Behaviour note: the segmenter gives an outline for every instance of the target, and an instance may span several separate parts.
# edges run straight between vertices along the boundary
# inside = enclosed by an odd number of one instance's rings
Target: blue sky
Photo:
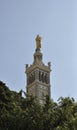
[[[66,97],[68,96],[73,97],[77,102],[77,48],[77,0],[31,0],[0,0],[0,80],[1,80],[6,83],[7,86],[12,90],[18,91],[22,88],[25,92],[26,83],[25,68],[25,64],[32,64],[33,60],[33,54],[35,50],[35,38],[38,33],[42,38],[42,46],[41,50],[43,54],[43,60],[46,65],[50,60],[52,64],[51,81],[51,95],[54,100],[56,100],[60,97]]]

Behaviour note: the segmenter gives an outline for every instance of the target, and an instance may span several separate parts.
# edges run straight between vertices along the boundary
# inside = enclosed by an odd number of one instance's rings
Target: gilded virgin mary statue
[[[36,39],[36,51],[39,50],[40,50],[41,46],[41,37],[38,35],[37,34],[35,41]]]

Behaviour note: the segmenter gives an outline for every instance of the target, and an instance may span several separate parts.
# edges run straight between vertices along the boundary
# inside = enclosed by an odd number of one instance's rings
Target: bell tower
[[[50,97],[50,85],[51,87],[50,82],[50,78],[51,64],[49,61],[47,67],[43,62],[43,54],[41,52],[41,38],[38,34],[35,40],[36,40],[36,47],[35,52],[33,56],[34,56],[34,59],[32,65],[28,66],[30,65],[26,64],[26,72],[25,70],[27,82],[26,86],[27,94],[30,95],[35,96],[37,97],[40,104],[44,104],[46,95],[49,95]]]

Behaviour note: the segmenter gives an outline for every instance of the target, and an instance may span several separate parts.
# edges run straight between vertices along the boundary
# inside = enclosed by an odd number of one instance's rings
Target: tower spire
[[[36,47],[35,52],[33,56],[34,56],[34,60],[32,65],[28,66],[28,64],[26,64],[26,69],[25,74],[26,72],[27,85],[26,83],[27,87],[26,85],[27,93],[29,95],[33,95],[31,96],[37,97],[38,100],[40,104],[44,104],[45,102],[46,95],[49,95],[50,97],[50,86],[51,88],[50,81],[50,76],[51,66],[49,61],[48,64],[49,65],[45,65],[43,62],[43,55],[40,50],[41,46],[41,37],[38,35],[37,34],[35,41],[36,39]]]

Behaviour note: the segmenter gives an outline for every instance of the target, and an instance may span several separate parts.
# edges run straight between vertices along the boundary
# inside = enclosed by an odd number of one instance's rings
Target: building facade
[[[51,64],[49,61],[47,67],[43,62],[43,54],[41,52],[41,38],[38,34],[35,40],[36,40],[36,47],[35,52],[33,56],[34,56],[34,60],[32,64],[33,65],[28,66],[30,65],[26,64],[26,72],[25,70],[27,82],[26,86],[27,94],[29,95],[33,95],[31,96],[37,97],[38,100],[40,104],[44,104],[46,95],[49,95],[50,97],[50,85],[51,87],[50,82],[50,76],[51,68]]]

